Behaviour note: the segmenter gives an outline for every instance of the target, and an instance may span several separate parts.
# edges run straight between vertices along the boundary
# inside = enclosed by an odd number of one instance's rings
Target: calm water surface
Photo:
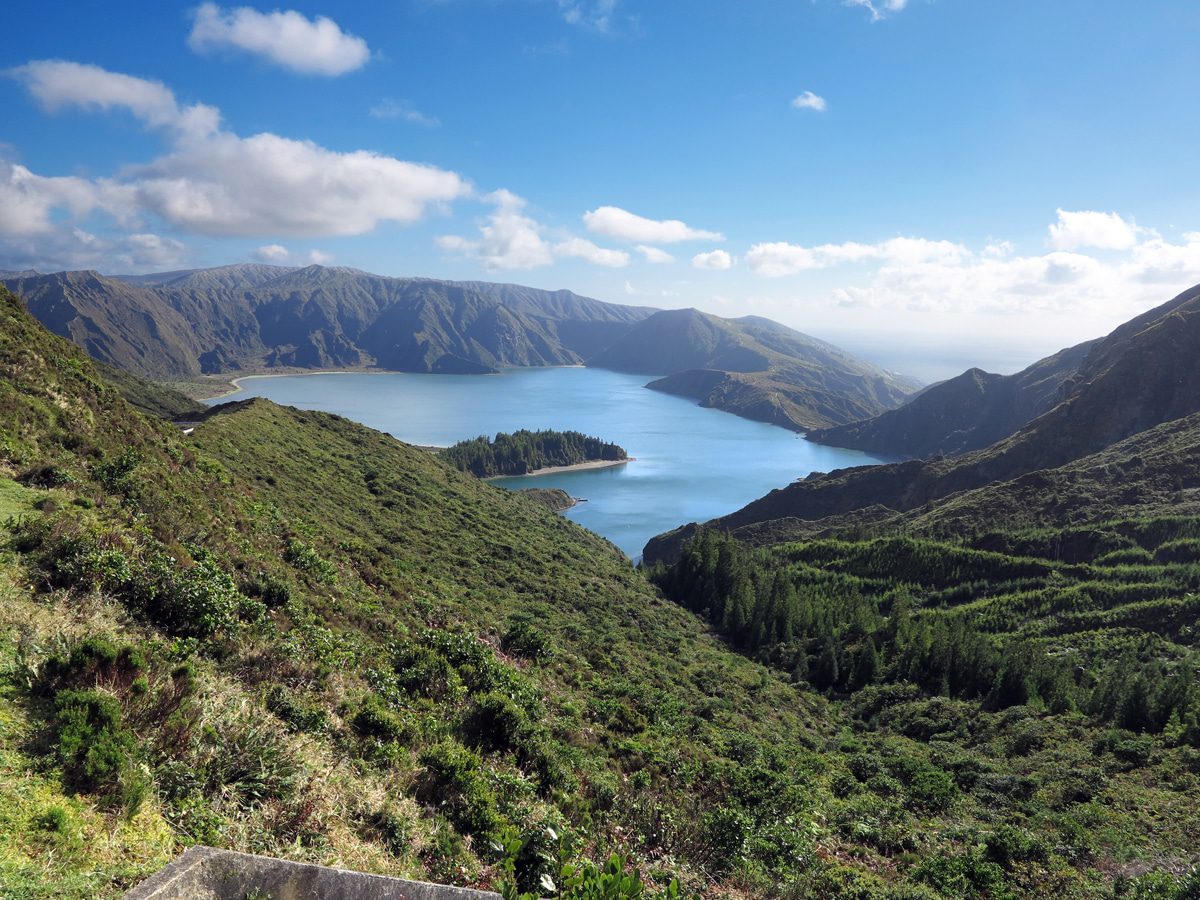
[[[398,374],[318,374],[243,379],[242,390],[221,400],[260,396],[290,406],[339,414],[414,444],[445,446],[466,438],[525,429],[575,430],[623,445],[635,460],[618,467],[531,477],[497,479],[494,483],[509,487],[557,487],[586,500],[564,514],[609,539],[636,561],[649,537],[688,522],[707,520],[733,511],[768,492],[815,471],[875,463],[880,459],[860,452],[814,445],[785,430],[698,406],[692,401],[645,389],[646,377],[585,368],[512,369],[493,376]]]

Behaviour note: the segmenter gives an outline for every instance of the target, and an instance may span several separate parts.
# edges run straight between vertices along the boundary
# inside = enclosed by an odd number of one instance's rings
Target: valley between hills
[[[584,897],[610,855],[640,882],[621,895],[820,898],[1195,897],[1200,884],[1200,346],[1199,287],[1099,338],[1005,377],[974,370],[926,389],[773,322],[634,308],[512,286],[379,278],[348,270],[238,266],[118,280],[91,273],[6,273],[0,295],[0,503],[5,534],[0,591],[0,885],[17,897],[115,897],[190,845],[202,844],[537,897],[569,872]],[[577,363],[663,377],[651,386],[841,446],[883,452],[905,461],[813,474],[707,523],[691,523],[651,541],[638,570],[609,542],[562,517],[554,499],[502,490],[430,453],[339,416],[251,399],[203,407],[160,383],[205,373],[288,367],[369,367],[451,374]],[[461,452],[487,475],[497,449],[484,442]]]

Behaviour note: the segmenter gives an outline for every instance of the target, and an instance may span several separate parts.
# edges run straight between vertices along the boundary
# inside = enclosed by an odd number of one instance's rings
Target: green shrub
[[[300,540],[293,538],[288,541],[284,555],[285,561],[300,570],[311,574],[317,581],[327,584],[333,584],[337,578],[337,570],[331,563],[321,557],[312,547]]]
[[[136,497],[137,487],[133,474],[142,461],[142,454],[134,448],[127,448],[118,457],[97,464],[93,470],[94,477],[109,493],[122,494],[128,497]]]
[[[1193,563],[1200,562],[1200,539],[1190,538],[1185,538],[1168,541],[1159,546],[1155,553],[1155,561],[1162,563]]]
[[[232,578],[220,568],[209,554],[197,551],[194,566],[181,569],[173,558],[162,555],[155,556],[148,565],[137,588],[136,601],[146,616],[171,634],[207,639],[218,632],[233,628],[237,624],[239,613],[247,608],[247,600],[237,588]]]
[[[986,837],[984,844],[985,856],[987,860],[1009,870],[1017,863],[1029,861],[1044,861],[1047,855],[1046,848],[1039,839],[1018,828],[1005,825]]]
[[[1094,563],[1099,566],[1146,565],[1154,563],[1154,556],[1148,551],[1139,547],[1131,547],[1112,551],[1097,558]]]
[[[503,822],[496,809],[497,799],[486,783],[478,755],[452,740],[445,740],[426,749],[420,756],[420,762],[426,769],[426,775],[420,793],[425,800],[438,806],[459,831],[480,838],[486,838],[496,834]]]
[[[406,743],[413,737],[411,730],[402,719],[385,704],[378,696],[370,694],[352,719],[352,725],[360,735],[386,742]]]
[[[43,665],[40,679],[44,688],[52,692],[75,687],[91,687],[102,681],[114,686],[131,685],[140,678],[144,678],[143,672],[148,667],[144,651],[131,645],[119,646],[104,637],[94,636],[83,640],[72,647],[69,653],[53,655]]]
[[[148,794],[149,786],[136,761],[137,741],[131,732],[123,726],[120,705],[116,698],[95,690],[64,690],[55,698],[55,718],[57,753],[68,784],[76,790],[96,794],[106,805],[123,807],[132,817]]]
[[[269,609],[284,608],[291,599],[291,588],[287,582],[265,571],[260,571],[255,578],[246,579],[241,586],[242,592],[250,597],[257,598]]]
[[[316,733],[322,731],[327,727],[328,721],[325,711],[317,705],[305,701],[282,685],[276,684],[268,690],[265,700],[267,708],[284,722],[291,731]]]
[[[475,698],[471,708],[465,718],[463,728],[468,744],[486,752],[501,752],[514,749],[523,741],[530,726],[524,711],[505,695],[495,692],[491,692]]]
[[[502,637],[501,646],[505,652],[540,663],[550,660],[554,654],[553,646],[548,637],[527,618],[517,618]]]
[[[460,698],[466,691],[452,663],[443,655],[432,648],[410,644],[394,647],[393,667],[401,686],[411,694],[443,702],[452,702]]]
[[[715,872],[725,873],[736,867],[745,857],[752,828],[752,823],[748,815],[740,808],[727,806],[705,814],[702,823],[702,830],[705,849],[704,854],[709,867]]]
[[[929,858],[916,867],[912,876],[914,880],[930,885],[946,898],[978,898],[1003,896],[1004,874],[1000,866],[973,853],[955,856],[937,855]]]

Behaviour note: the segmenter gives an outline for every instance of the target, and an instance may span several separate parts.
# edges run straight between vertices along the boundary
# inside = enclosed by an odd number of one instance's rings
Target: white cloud
[[[213,3],[204,3],[196,10],[193,27],[187,42],[194,51],[201,52],[222,48],[235,48],[264,58],[282,67],[299,73],[336,76],[361,68],[370,58],[370,50],[363,39],[345,32],[331,19],[320,15],[312,20],[295,11],[278,11],[263,13],[248,7],[225,10]]]
[[[60,60],[39,60],[8,70],[6,74],[22,82],[48,113],[74,107],[93,111],[126,110],[149,126],[171,129],[184,138],[195,139],[202,138],[217,131],[220,120],[218,109],[201,104],[180,108],[172,91],[162,83],[113,72],[95,66]]]
[[[746,261],[752,272],[763,277],[776,278],[810,270],[825,269],[841,265],[877,260],[901,264],[916,264],[930,262],[954,263],[970,256],[970,251],[961,245],[946,241],[934,241],[917,238],[899,237],[875,244],[850,242],[809,247],[781,242],[760,243],[752,246],[746,254]]]
[[[793,108],[822,112],[827,109],[827,103],[824,98],[810,91],[804,91],[803,93],[794,98],[791,104]]]
[[[179,146],[174,152],[151,163],[130,169],[140,204],[175,225],[195,232],[214,235],[252,235],[270,234],[300,236],[355,235],[365,233],[385,221],[409,224],[420,219],[429,205],[449,201],[469,193],[466,184],[454,173],[366,151],[334,152],[307,141],[298,141],[267,133],[246,138],[224,132],[202,141]]]
[[[101,189],[95,184],[79,177],[41,177],[19,164],[11,164],[0,159],[0,236],[30,235],[48,232],[53,226],[51,215],[55,209],[67,209],[74,217],[81,217],[99,205]]]
[[[876,23],[890,14],[903,11],[908,6],[908,0],[843,0],[844,5],[865,8],[869,12],[871,21]]]
[[[369,109],[369,115],[374,118],[383,119],[396,119],[426,127],[436,127],[441,124],[439,119],[421,112],[408,100],[394,100],[390,98],[385,98]]]
[[[585,214],[582,219],[589,231],[612,238],[647,244],[666,244],[697,240],[724,240],[724,236],[719,233],[692,228],[679,220],[652,220],[613,206],[603,206]]]
[[[729,270],[733,264],[732,256],[724,250],[717,249],[712,251],[699,253],[692,258],[692,266],[699,269],[716,270]]]
[[[550,246],[541,235],[542,228],[536,221],[524,214],[525,201],[517,195],[502,189],[486,196],[486,200],[495,204],[497,208],[480,227],[480,239],[473,240],[451,235],[439,237],[436,241],[441,248],[477,259],[488,269],[531,269],[553,263],[553,253]]]
[[[1104,219],[1066,219],[1077,226],[1077,236],[1103,252],[1095,256],[1081,250],[1055,250],[1039,255],[1018,255],[1011,242],[990,240],[976,252],[959,243],[919,238],[899,238],[872,244],[849,242],[808,247],[780,242],[754,245],[745,256],[748,267],[760,277],[775,278],[845,265],[855,271],[831,291],[835,307],[870,310],[888,314],[917,313],[1007,316],[1038,316],[1102,333],[1117,323],[1166,300],[1179,291],[1200,281],[1200,233],[1188,232],[1172,242],[1147,229],[1137,229],[1134,245],[1119,249],[1109,231],[1126,220],[1104,213]]]
[[[1068,250],[1089,247],[1100,249],[1119,250],[1131,248],[1137,243],[1140,230],[1135,224],[1126,221],[1115,212],[1069,211],[1057,209],[1058,222],[1049,225],[1049,237],[1051,245],[1057,249]]]
[[[641,254],[646,262],[654,264],[667,264],[675,262],[675,257],[665,251],[655,247],[646,245],[638,245],[635,249]]]
[[[630,261],[630,256],[627,252],[599,247],[592,242],[581,238],[572,238],[557,244],[554,248],[555,255],[559,257],[578,257],[596,265],[613,268],[619,268],[627,266]]]
[[[290,257],[290,252],[285,246],[278,244],[270,244],[258,248],[255,252],[255,257],[261,261],[266,262],[275,263],[285,261]]]
[[[140,271],[159,271],[183,266],[188,260],[187,248],[179,241],[155,234],[142,232],[111,239],[102,237],[78,227],[67,226],[36,234],[0,235],[0,257],[8,267],[37,269],[43,271],[93,269],[109,272],[130,273]]]
[[[280,264],[292,262],[319,265],[327,265],[335,259],[332,254],[315,248],[303,254],[295,254],[286,247],[279,244],[270,244],[259,247],[254,253],[255,258],[266,263]]]
[[[171,91],[161,84],[74,63],[42,61],[11,70],[49,111],[65,107],[127,109],[150,126],[166,130],[173,140],[172,151],[152,162],[127,168],[119,180],[89,182],[90,200],[79,183],[57,179],[34,182],[19,171],[15,177],[22,185],[25,206],[14,216],[37,222],[38,204],[70,207],[76,215],[85,207],[101,206],[116,215],[134,208],[155,214],[174,226],[197,233],[216,235],[326,236],[362,234],[384,222],[413,223],[429,208],[469,194],[469,186],[455,173],[367,151],[335,152],[312,143],[265,133],[246,138],[219,129],[219,112],[207,106],[180,107]]]
[[[186,258],[186,248],[180,241],[150,233],[136,233],[128,236],[118,245],[115,258],[136,269],[159,269],[168,268],[179,264]]]

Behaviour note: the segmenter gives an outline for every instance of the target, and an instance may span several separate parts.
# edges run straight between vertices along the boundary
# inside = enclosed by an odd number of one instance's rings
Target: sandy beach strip
[[[495,478],[522,477],[530,477],[576,471],[605,468],[623,465],[632,461],[637,461],[632,457],[621,460],[595,460],[572,465],[564,466],[545,467],[519,475],[508,476],[508,475],[494,476],[484,480],[491,480]]]

